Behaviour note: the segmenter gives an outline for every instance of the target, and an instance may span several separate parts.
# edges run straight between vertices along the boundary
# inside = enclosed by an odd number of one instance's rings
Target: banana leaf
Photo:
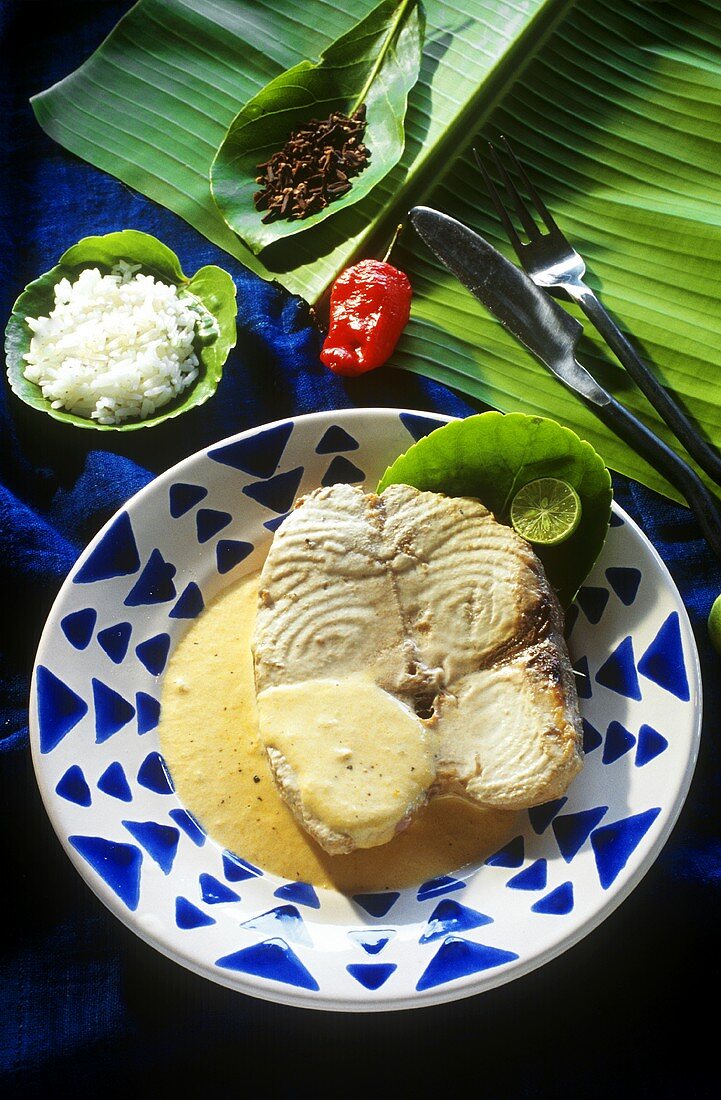
[[[249,267],[316,302],[342,266],[386,239],[401,215],[421,198],[472,225],[512,256],[472,160],[463,150],[481,127],[490,138],[506,133],[559,222],[589,263],[589,281],[630,335],[638,349],[711,441],[721,446],[721,135],[721,10],[716,2],[654,3],[637,0],[599,0],[594,5],[491,0],[426,0],[427,33],[420,79],[410,95],[404,158],[365,200],[322,225],[324,254],[312,258],[300,235],[285,254],[266,249],[261,263],[241,246],[214,211],[204,175],[236,109],[280,71],[319,53],[371,9],[374,0],[299,0],[281,5],[277,0],[140,0],[86,65],[32,102],[41,125],[66,147],[174,210]],[[411,320],[391,365],[430,376],[494,408],[553,417],[592,443],[610,467],[678,499],[662,477],[600,424],[593,414],[527,354],[431,257],[408,229],[394,250],[393,260],[408,271],[415,290]],[[670,442],[675,442],[628,377],[587,326],[579,356],[604,385]],[[509,80],[527,62],[509,92]]]
[[[488,107],[481,130],[488,139],[506,135],[557,221],[587,261],[588,279],[660,379],[673,391],[705,437],[721,447],[721,107],[721,8],[715,3],[666,4],[605,0],[593,5],[577,5],[555,31],[502,102]],[[520,411],[553,417],[589,441],[610,466],[675,499],[683,500],[661,475],[601,425],[600,421],[508,335],[432,256],[419,239],[406,232],[393,259],[409,273],[415,293],[411,322],[393,360],[394,365],[429,376],[503,411]],[[474,227],[509,257],[515,258],[492,207],[472,157],[466,153],[426,201]],[[586,326],[578,357],[600,382],[686,457],[685,453],[579,311],[568,306]]]
[[[76,154],[177,213],[207,237],[256,272],[315,302],[357,253],[369,247],[369,239],[405,214],[407,190],[437,176],[439,164],[449,165],[473,124],[484,87],[512,75],[544,31],[567,10],[570,0],[432,0],[426,6],[427,24],[420,76],[409,97],[404,156],[365,199],[308,232],[266,248],[261,258],[255,257],[226,224],[211,195],[209,180],[212,161],[238,111],[275,77],[303,60],[314,60],[374,8],[375,0],[139,0],[82,67],[31,101],[39,123],[49,135]]]

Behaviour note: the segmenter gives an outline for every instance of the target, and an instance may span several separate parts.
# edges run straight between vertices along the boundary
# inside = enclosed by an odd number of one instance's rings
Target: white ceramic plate
[[[48,814],[72,862],[101,900],[146,942],[195,972],[254,996],[307,1007],[355,1011],[411,1008],[468,996],[516,978],[562,952],[600,923],[640,881],[668,838],[690,785],[700,732],[701,688],[697,653],[684,607],[665,566],[637,526],[616,506],[603,556],[578,597],[569,644],[578,676],[586,734],[586,764],[564,799],[523,814],[523,828],[509,844],[485,862],[406,889],[351,897],[278,878],[215,844],[181,806],[160,754],[157,733],[162,676],[168,656],[192,620],[223,586],[260,565],[274,530],[300,491],[337,481],[363,482],[372,489],[388,464],[419,437],[448,419],[410,411],[354,410],[301,416],[242,433],[184,461],[142,490],[111,520],[86,549],[62,588],[41,638],[32,685],[31,731],[34,766]]]

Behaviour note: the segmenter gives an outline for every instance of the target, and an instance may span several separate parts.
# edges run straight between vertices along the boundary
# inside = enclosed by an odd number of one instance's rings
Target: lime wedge
[[[717,652],[721,655],[721,594],[715,600],[708,615],[707,626],[708,634],[712,644]]]
[[[531,543],[547,546],[559,544],[571,536],[580,524],[582,506],[578,494],[572,485],[563,480],[552,477],[544,477],[527,483],[515,495],[511,504],[510,515],[511,523],[516,532]]]

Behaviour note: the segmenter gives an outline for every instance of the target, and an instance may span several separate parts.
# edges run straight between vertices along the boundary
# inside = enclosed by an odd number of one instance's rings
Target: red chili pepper
[[[409,318],[412,289],[408,276],[385,261],[366,259],[345,270],[336,280],[331,291],[329,329],[320,354],[321,361],[334,372],[341,375],[354,376],[379,367],[389,359]]]

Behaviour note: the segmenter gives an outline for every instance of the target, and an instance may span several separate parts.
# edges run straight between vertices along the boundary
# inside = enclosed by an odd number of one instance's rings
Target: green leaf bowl
[[[210,183],[213,198],[227,224],[256,255],[267,246],[310,229],[365,197],[390,171],[402,157],[405,143],[404,123],[409,95],[419,76],[426,15],[417,0],[383,0],[365,18],[325,50],[317,63],[304,61],[274,78],[240,110],[228,129],[211,166]],[[353,181],[349,192],[322,210],[303,219],[264,222],[253,201],[258,188],[258,166],[283,147],[291,132],[314,118],[325,118],[336,108],[350,114],[363,102],[367,108],[367,126],[363,141],[370,153],[370,162]]]
[[[204,403],[213,395],[219,383],[227,356],[236,343],[236,287],[228,272],[213,265],[203,266],[190,278],[184,275],[177,255],[155,237],[140,231],[127,229],[100,236],[86,236],[63,253],[55,266],[28,285],[15,302],[5,333],[5,349],[8,381],[12,390],[25,404],[62,422],[78,427],[106,431],[131,431],[156,425]],[[64,276],[73,282],[85,268],[96,267],[105,275],[120,260],[140,265],[142,272],[168,284],[172,284],[192,294],[200,305],[201,313],[195,345],[200,367],[198,378],[184,393],[160,408],[157,414],[143,419],[136,418],[112,425],[102,425],[89,418],[53,408],[39,386],[25,377],[23,356],[29,351],[32,333],[27,323],[27,317],[47,316],[53,307],[55,286]]]
[[[395,483],[409,484],[423,491],[441,492],[451,496],[471,496],[480,500],[500,522],[508,524],[511,501],[522,485],[541,477],[556,477],[571,483],[580,497],[582,510],[579,526],[565,542],[552,546],[533,546],[564,609],[570,606],[602,550],[610,522],[612,495],[611,476],[602,458],[588,442],[550,418],[514,413],[504,414],[492,411],[449,422],[418,441],[387,469],[378,485],[378,492]]]

